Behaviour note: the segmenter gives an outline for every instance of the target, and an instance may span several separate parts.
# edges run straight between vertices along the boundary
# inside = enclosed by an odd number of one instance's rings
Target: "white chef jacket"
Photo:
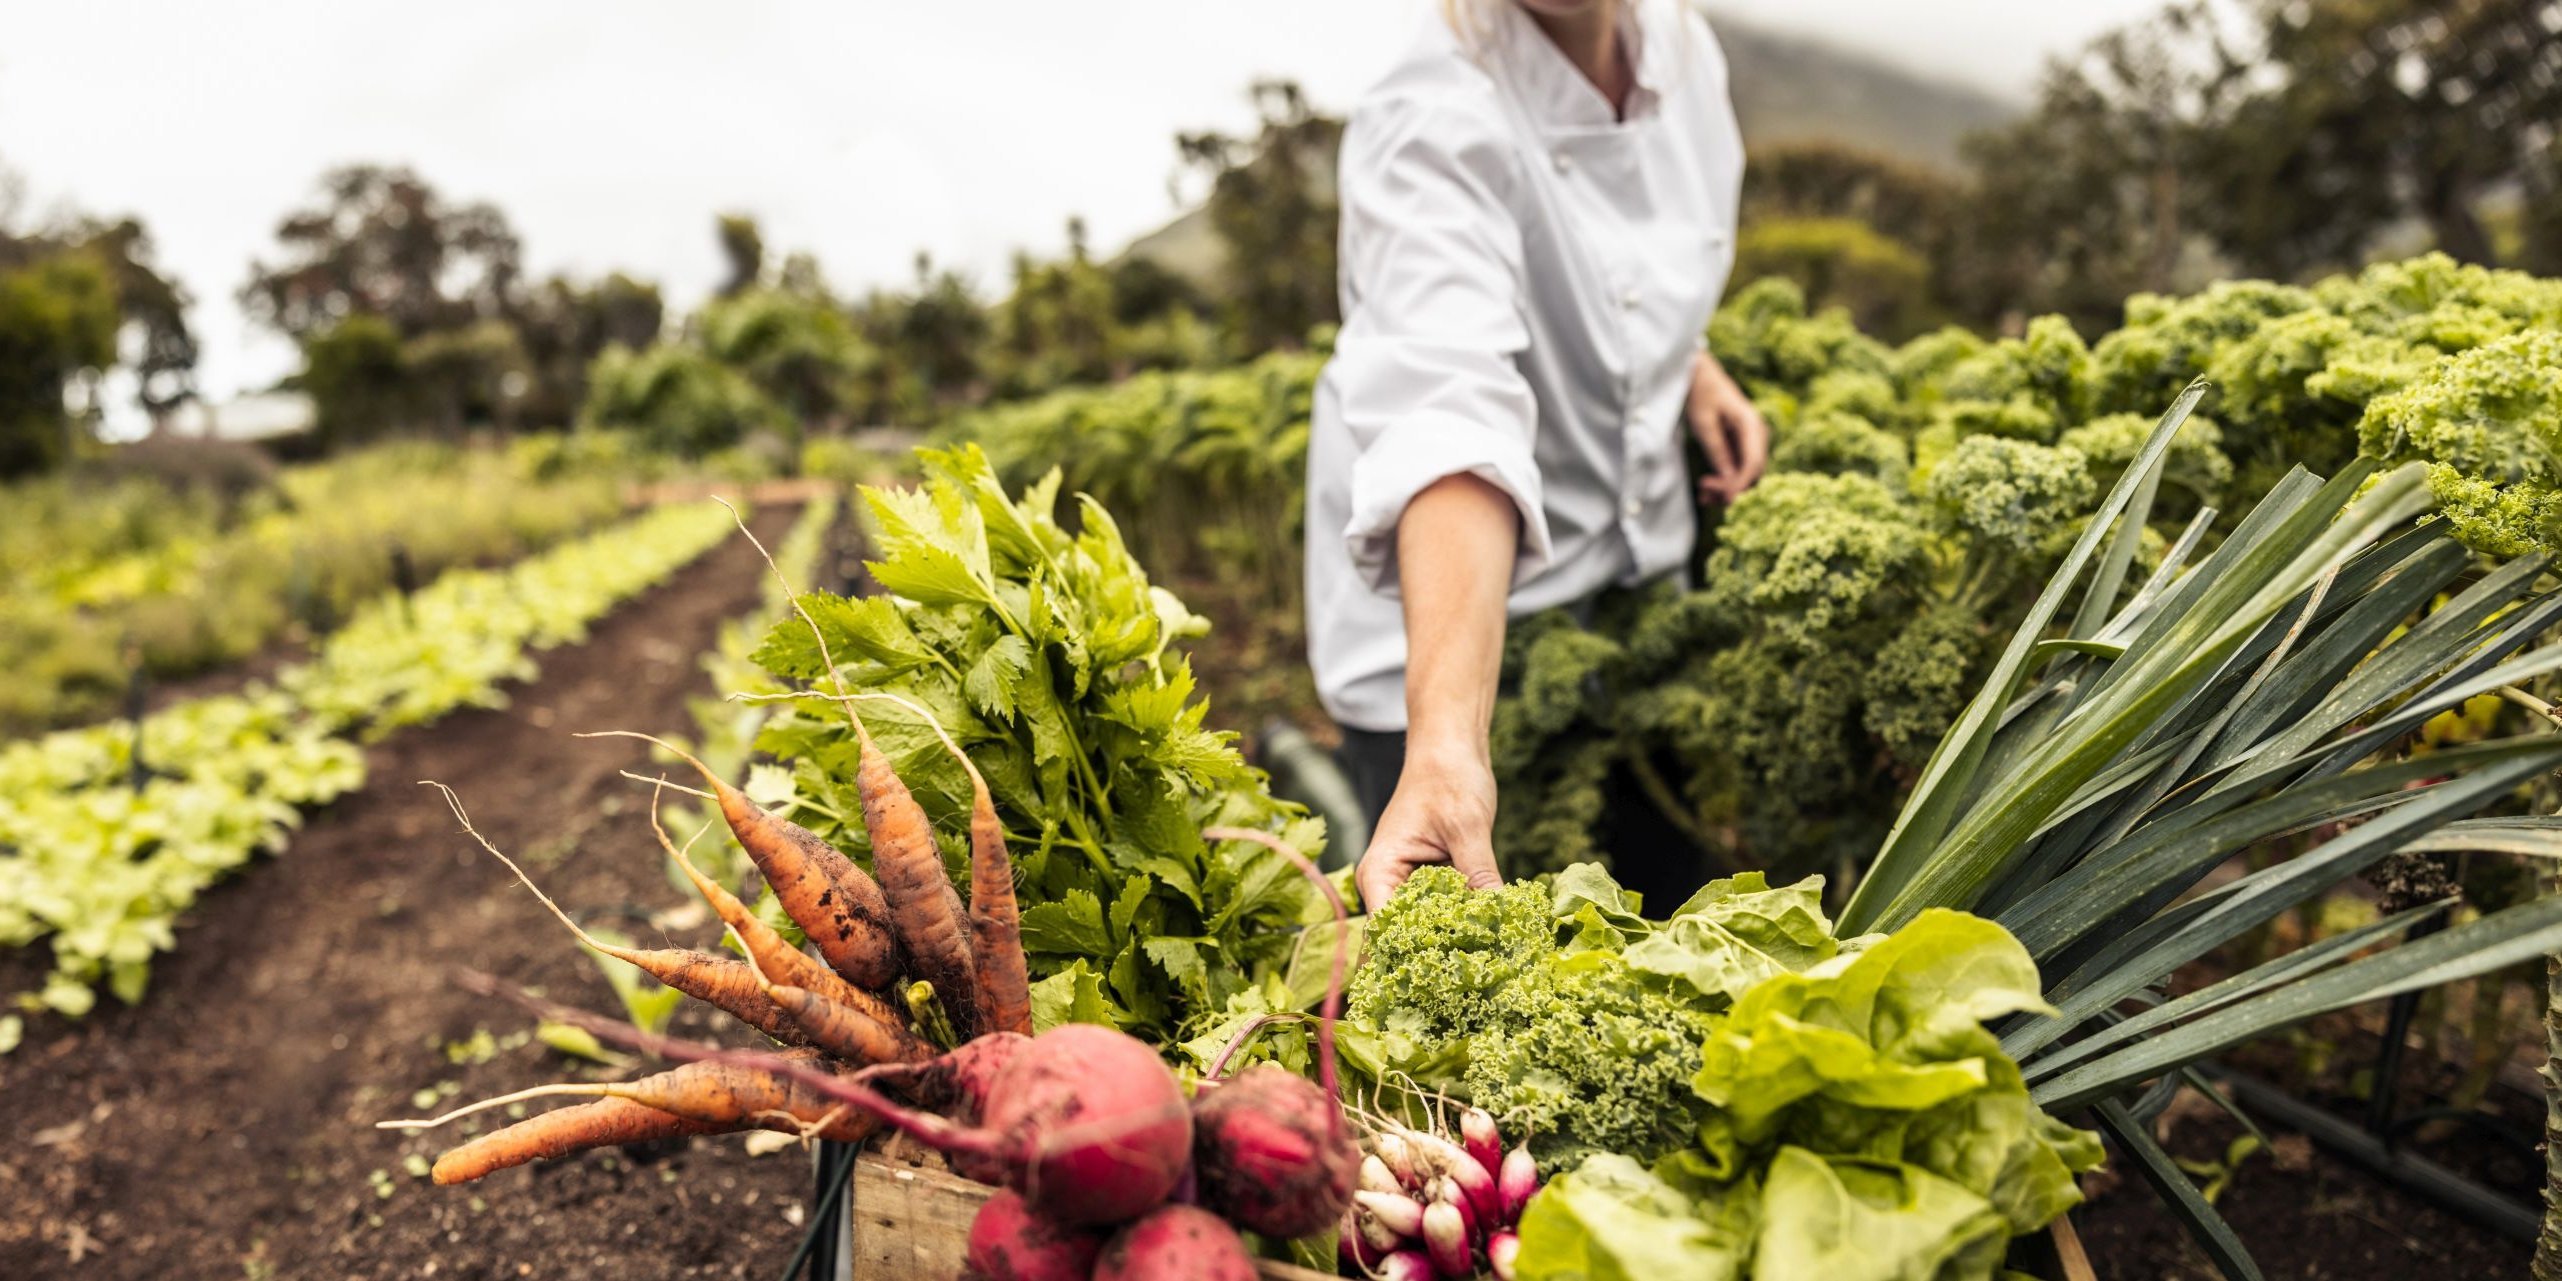
[[[1403,730],[1406,642],[1398,593],[1395,530],[1408,501],[1437,479],[1468,472],[1500,488],[1519,508],[1519,542],[1507,610],[1516,617],[1681,569],[1695,541],[1695,513],[1680,442],[1693,362],[1731,264],[1744,156],[1721,47],[1688,5],[1641,0],[1622,11],[1635,82],[1623,119],[1516,4],[1488,5],[1489,29],[1465,41],[1436,16],[1397,67],[1356,108],[1345,135],[1339,167],[1341,332],[1317,388],[1308,461],[1305,576],[1310,659],[1323,703],[1340,725],[1379,731]]]

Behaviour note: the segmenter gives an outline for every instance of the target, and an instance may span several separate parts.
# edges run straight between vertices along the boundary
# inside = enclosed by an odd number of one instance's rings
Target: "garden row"
[[[503,684],[532,675],[531,651],[578,641],[591,621],[707,551],[732,527],[731,513],[709,502],[655,510],[498,571],[454,570],[412,595],[377,594],[320,644],[311,658],[244,692],[185,701],[139,722],[113,722],[0,745],[0,947],[51,946],[52,973],[40,992],[20,996],[22,1004],[77,1017],[88,1010],[102,981],[127,1002],[140,999],[154,954],[174,946],[174,924],[207,886],[257,854],[283,849],[302,808],[327,802],[365,782],[360,741],[464,707],[501,705]],[[14,1043],[20,1024],[14,1014],[0,1021],[0,1044]]]
[[[879,597],[803,596],[755,654],[768,679],[815,696],[778,701],[756,744],[779,765],[758,803],[724,790],[722,816],[774,889],[759,909],[697,883],[744,939],[749,960],[653,954],[665,977],[794,1049],[564,1090],[605,1096],[480,1136],[438,1162],[440,1182],[628,1139],[765,1127],[854,1138],[881,1119],[952,1154],[962,1172],[1012,1188],[982,1210],[971,1262],[985,1276],[1244,1276],[1232,1229],[1269,1258],[1347,1258],[1391,1276],[1992,1278],[2012,1248],[2080,1201],[2076,1177],[2114,1149],[2238,1276],[2240,1249],[2137,1118],[2145,1093],[2202,1057],[2326,1012],[2511,966],[2562,945],[2562,898],[2494,911],[2394,946],[2411,913],[2270,958],[2148,1007],[2179,969],[2403,851],[2562,852],[2552,819],[2471,818],[2562,763],[2562,736],[2545,733],[2404,754],[2417,728],[2487,693],[2562,670],[2562,645],[2538,645],[2562,612],[2538,553],[2485,572],[2434,507],[2427,465],[2348,460],[2328,479],[2290,469],[2213,542],[2145,536],[2199,390],[2136,435],[1965,693],[1885,839],[1834,910],[1820,879],[1720,878],[1660,917],[1589,862],[1482,895],[1426,872],[1367,923],[1336,1074],[1325,1034],[1344,955],[1329,912],[1292,865],[1324,836],[1211,730],[1189,673],[1200,622],[1140,568],[1111,513],[1089,499],[1063,524],[1056,473],[1012,493],[975,448],[925,454],[923,489],[866,491]],[[1528,1145],[1526,1183],[1508,1166],[1466,1105]],[[716,1053],[588,1020],[598,1032],[683,1060]],[[781,917],[805,927],[818,959],[760,938]],[[2246,849],[2266,855],[2259,868],[2207,889],[2208,875]],[[1002,962],[1020,949],[1024,1008],[1008,1016]],[[1161,1204],[1188,1172],[1209,1215]]]
[[[592,528],[621,514],[620,478],[633,466],[615,437],[528,439],[502,452],[402,443],[272,473],[255,453],[200,449],[191,441],[134,446],[120,476],[63,475],[21,482],[0,492],[0,610],[0,664],[13,674],[0,693],[0,732],[40,730],[99,718],[117,709],[138,668],[158,678],[179,677],[245,658],[293,635],[324,632],[408,573],[422,581],[452,567],[503,563]]]

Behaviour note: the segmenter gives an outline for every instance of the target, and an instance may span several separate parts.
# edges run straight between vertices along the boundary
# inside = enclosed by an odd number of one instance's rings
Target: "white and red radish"
[[[1467,1278],[1475,1275],[1463,1214],[1453,1202],[1435,1201],[1424,1207],[1422,1219],[1422,1238],[1425,1250],[1436,1272],[1443,1278]]]
[[[1461,1111],[1459,1129],[1463,1149],[1490,1173],[1497,1170],[1502,1157],[1501,1142],[1496,1123],[1492,1115],[1475,1106]]]
[[[1485,1247],[1490,1270],[1497,1281],[1513,1281],[1514,1271],[1520,1248],[1520,1237],[1510,1229],[1494,1233],[1488,1240]]]
[[[1436,1281],[1440,1275],[1427,1255],[1419,1250],[1408,1249],[1395,1252],[1381,1259],[1375,1270],[1375,1275],[1382,1281]]]
[[[1505,1155],[1498,1173],[1497,1186],[1502,1220],[1507,1223],[1517,1223],[1523,1208],[1540,1187],[1536,1163],[1526,1140]]]

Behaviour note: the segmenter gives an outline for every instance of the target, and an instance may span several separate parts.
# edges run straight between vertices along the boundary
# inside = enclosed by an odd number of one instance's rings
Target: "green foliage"
[[[1773,473],[1714,529],[1697,592],[1656,590],[1591,615],[1517,623],[1495,719],[1499,852],[1513,868],[1533,869],[1620,853],[1607,796],[1652,806],[1710,856],[1802,869],[1873,849],[1899,797],[2102,491],[2127,468],[2168,398],[2200,375],[2217,384],[2215,422],[2192,416],[2170,441],[2140,556],[2149,563],[2200,509],[2260,493],[2297,464],[2337,469],[2359,452],[2435,464],[2429,482],[2457,537],[2491,556],[2562,547],[2562,501],[2555,496],[2554,328],[2562,325],[2562,284],[2425,257],[2303,287],[2232,281],[2183,299],[2141,294],[2125,302],[2125,325],[2089,346],[2059,317],[2036,319],[2020,338],[1990,342],[1950,329],[1889,349],[1861,335],[1840,310],[1810,315],[1795,284],[1769,279],[1737,291],[1710,324],[1710,346],[1774,421]]]
[[[710,548],[730,529],[729,512],[710,503],[666,508],[499,572],[456,570],[408,598],[377,597],[323,644],[310,663],[284,669],[274,686],[181,703],[134,726],[120,721],[0,746],[0,947],[50,943],[52,970],[41,993],[21,994],[20,1004],[77,1017],[88,1011],[102,982],[128,1003],[141,999],[153,955],[174,946],[174,923],[208,886],[258,854],[283,849],[303,807],[324,803],[364,783],[364,756],[350,737],[429,720],[457,707],[503,703],[501,683],[532,674],[525,650],[574,641],[588,622]]]
[[[28,265],[11,268],[0,258],[0,479],[57,465],[72,454],[63,398],[68,381],[82,370],[102,369],[115,363],[119,317],[116,288],[104,264],[93,255],[73,252],[48,255]]]
[[[733,445],[758,429],[789,433],[794,421],[746,375],[696,347],[665,342],[638,352],[618,346],[603,351],[589,371],[589,393],[581,414],[582,427],[631,430],[652,450],[696,458]]]
[[[1090,496],[1125,519],[1123,527],[1138,558],[1164,571],[1211,572],[1272,585],[1275,608],[1294,600],[1300,564],[1299,523],[1309,417],[1321,358],[1304,353],[1280,353],[1219,372],[1146,373],[1106,387],[1082,388],[989,408],[956,418],[940,436],[981,446],[1007,485],[1022,488],[1056,467],[1067,490]]]
[[[1774,276],[1789,279],[1804,290],[1811,306],[1842,306],[1862,330],[1900,336],[1918,331],[1930,320],[1929,266],[1915,250],[1855,218],[1830,217],[1771,220],[1745,223],[1739,235],[1731,279],[1736,285]]]
[[[2504,336],[2443,362],[2406,387],[2371,401],[2358,431],[2365,450],[2390,461],[2429,461],[2431,490],[2459,536],[2477,548],[2498,556],[2562,551],[2562,333],[2535,331]]]
[[[456,566],[506,561],[557,542],[620,514],[618,480],[636,461],[614,451],[615,436],[590,436],[575,444],[533,437],[502,453],[401,442],[286,471],[272,485],[225,498],[200,488],[172,490],[166,482],[75,473],[20,483],[0,493],[14,519],[0,523],[0,663],[13,673],[0,687],[0,732],[46,728],[104,715],[119,705],[133,659],[160,678],[186,675],[253,654],[280,638],[333,627],[392,582],[394,546],[423,578]]]
[[[985,775],[1014,854],[1025,901],[1023,936],[1036,979],[1083,972],[1100,977],[1099,999],[1110,1020],[1166,1043],[1208,1023],[1281,966],[1311,912],[1313,896],[1287,861],[1257,845],[1208,846],[1199,833],[1214,824],[1264,827],[1311,854],[1322,844],[1322,826],[1272,797],[1225,733],[1208,729],[1183,645],[1207,628],[1170,593],[1152,586],[1102,506],[1082,502],[1074,532],[1056,519],[1057,473],[1011,497],[978,448],[920,452],[929,481],[923,490],[866,489],[876,581],[889,595],[850,600],[817,593],[802,598],[818,632],[795,619],[776,625],[755,659],[778,679],[829,693],[839,678],[856,691],[896,694],[941,723]],[[848,711],[856,711],[949,843],[945,858],[959,870],[971,790],[961,766],[917,715],[888,701],[846,706],[813,697],[774,718],[758,743],[793,769],[793,817],[861,859],[870,853],[853,784],[856,742]]]
[[[1521,1276],[1638,1278],[1651,1263],[1691,1276],[1746,1276],[1788,1260],[1789,1275],[1990,1277],[2009,1237],[2034,1232],[2081,1200],[2073,1176],[2100,1163],[2099,1141],[2044,1114],[1985,1022],[2048,1009],[2026,950],[1997,924],[1958,912],[1933,912],[1893,935],[1838,940],[1820,905],[1820,879],[1774,888],[1757,873],[1711,883],[1658,923],[1591,864],[1491,893],[1473,893],[1447,868],[1419,871],[1372,919],[1350,1009],[1346,1054],[1367,1072],[1449,1090],[1529,1133],[1543,1166],[1557,1173],[1524,1217]]]

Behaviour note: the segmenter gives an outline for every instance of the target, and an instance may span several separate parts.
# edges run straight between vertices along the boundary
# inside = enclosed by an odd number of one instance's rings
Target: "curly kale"
[[[2223,432],[2213,420],[2192,413],[2173,437],[2162,468],[2165,485],[2182,491],[2201,504],[2213,505],[2233,478],[2233,464],[2220,447]],[[2104,492],[2135,459],[2156,424],[2155,418],[2138,414],[2113,414],[2098,418],[2063,434],[2058,443],[2061,447],[2078,451],[2084,456],[2094,495]]]
[[[2078,450],[1992,436],[1967,437],[1931,470],[1925,491],[1937,519],[1980,544],[2022,556],[2035,555],[2058,539],[2078,532],[2095,494],[2087,458]]]
[[[1845,412],[1809,412],[1802,421],[1777,436],[1768,462],[1773,472],[1868,476],[1897,491],[1905,488],[1910,467],[1910,449],[1904,440],[1875,426],[1868,418]]]
[[[1706,572],[1708,596],[1755,618],[1761,629],[1810,649],[1825,648],[1832,630],[1875,609],[1890,586],[1923,575],[1927,568],[1926,533],[1912,508],[1881,483],[1866,476],[1783,474],[1771,476],[1731,509]]]
[[[1548,890],[1536,881],[1515,881],[1493,891],[1473,891],[1456,871],[1443,865],[1418,869],[1389,901],[1369,917],[1363,940],[1368,957],[1347,989],[1347,1015],[1358,1025],[1382,1028],[1428,1045],[1466,1038],[1512,1017],[1512,986],[1544,965],[1554,948],[1555,932]]]
[[[1662,979],[1634,971],[1615,953],[1597,951],[1553,955],[1506,990],[1497,1029],[1472,1039],[1463,1084],[1470,1101],[1495,1115],[1506,1128],[1534,1135],[1534,1150],[1549,1168],[1569,1168],[1594,1152],[1609,1151],[1650,1157],[1690,1142],[1703,1109],[1691,1085],[1713,1017]]]
[[[2421,380],[2372,402],[2358,431],[2365,450],[2389,461],[2428,460],[2432,492],[2460,537],[2476,548],[2502,557],[2562,548],[2562,379],[2562,334],[2529,331],[2504,338],[2446,361]]]

